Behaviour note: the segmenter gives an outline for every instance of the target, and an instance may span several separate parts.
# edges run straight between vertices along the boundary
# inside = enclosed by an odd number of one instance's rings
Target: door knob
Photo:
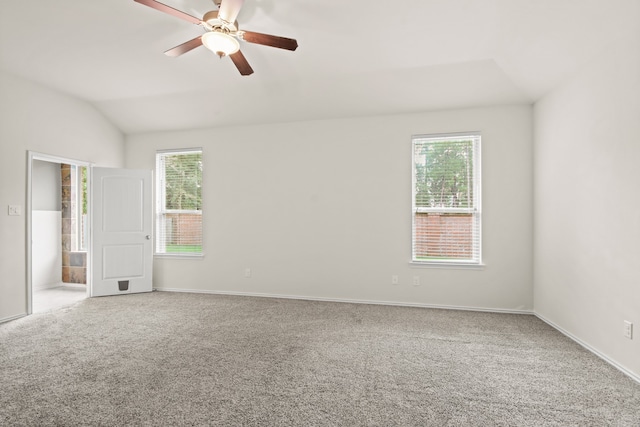
[[[150,241],[151,237],[150,235],[146,235],[145,237],[148,241],[149,239]]]

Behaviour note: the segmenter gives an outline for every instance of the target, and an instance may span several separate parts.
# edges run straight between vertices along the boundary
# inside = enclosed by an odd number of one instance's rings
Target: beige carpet
[[[640,385],[532,316],[208,295],[157,293],[88,299],[61,310],[35,315],[0,325],[0,426],[136,425],[289,426],[640,426]]]

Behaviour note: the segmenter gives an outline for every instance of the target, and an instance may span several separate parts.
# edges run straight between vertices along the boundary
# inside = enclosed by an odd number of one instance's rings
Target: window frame
[[[483,238],[482,233],[482,173],[481,168],[482,134],[477,131],[467,132],[411,135],[411,175],[412,179],[411,190],[411,254],[410,265],[414,266],[423,267],[476,269],[484,267],[482,255]],[[468,208],[428,207],[416,207],[417,184],[416,175],[416,144],[428,142],[430,140],[434,142],[450,140],[454,141],[466,138],[472,139],[473,159],[473,171],[472,175],[473,185],[473,206]],[[416,213],[430,213],[428,212],[452,214],[451,213],[472,214],[472,256],[468,258],[443,258],[430,260],[416,259]]]
[[[83,187],[83,173],[86,180],[88,180],[88,166],[71,165],[74,174],[76,194],[71,196],[76,198],[76,208],[75,239],[75,251],[82,252],[87,252],[88,220],[88,214],[83,213],[83,203],[87,203],[88,194],[88,190]]]
[[[159,258],[184,258],[191,259],[203,258],[205,254],[204,249],[204,195],[202,192],[202,188],[204,180],[204,151],[202,147],[192,147],[194,148],[166,149],[156,151],[155,166],[155,177],[154,181],[156,186],[155,193],[155,198],[154,227],[155,231],[154,246],[154,257]],[[201,191],[201,210],[186,210],[166,209],[166,189],[164,176],[165,171],[161,164],[161,157],[168,155],[192,154],[200,152],[202,164]],[[201,243],[201,248],[200,252],[159,252],[158,249],[165,243],[163,239],[164,233],[160,233],[160,218],[168,213],[184,213],[198,214],[202,216],[200,233]]]

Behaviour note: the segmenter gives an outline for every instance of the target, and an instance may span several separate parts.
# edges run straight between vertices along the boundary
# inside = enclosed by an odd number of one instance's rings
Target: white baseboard
[[[395,306],[471,311],[511,314],[515,314],[534,315],[538,318],[563,334],[637,382],[640,383],[640,376],[639,376],[584,342],[567,331],[532,310],[516,310],[497,308],[441,305],[387,301],[345,299],[327,298],[303,296],[259,293],[208,290],[165,288],[160,287],[153,290],[164,292],[174,292],[207,294],[275,298],[330,302]]]
[[[538,318],[560,332],[586,349],[614,367],[640,384],[640,376],[626,368],[588,344],[569,332],[538,313],[534,312],[533,314]]]
[[[64,285],[62,281],[59,282],[54,282],[46,284],[35,286],[33,286],[33,290],[36,291],[50,289],[56,288]]]
[[[0,318],[0,323],[10,322],[11,321],[24,317],[28,315],[25,313],[23,314],[21,314],[5,318],[1,319]]]
[[[206,290],[167,288],[158,287],[153,290],[164,292],[196,293],[207,294],[241,296],[273,298],[301,300],[344,303],[378,305],[425,308],[470,311],[511,314],[520,314],[533,315],[533,310],[518,310],[495,308],[461,306],[441,305],[417,303],[371,300],[347,299],[316,297],[305,296],[243,292]]]

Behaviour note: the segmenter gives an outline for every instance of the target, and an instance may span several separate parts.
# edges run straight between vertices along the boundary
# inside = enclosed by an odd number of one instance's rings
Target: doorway
[[[28,236],[27,243],[27,308],[28,314],[43,312],[71,305],[89,296],[90,275],[89,270],[89,233],[88,200],[90,163],[30,152],[28,166],[27,231]]]

